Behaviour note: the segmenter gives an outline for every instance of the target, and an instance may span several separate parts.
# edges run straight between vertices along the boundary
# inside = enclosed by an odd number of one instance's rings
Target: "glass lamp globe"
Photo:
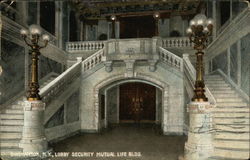
[[[213,19],[212,18],[208,18],[207,21],[207,25],[212,25],[213,23]]]
[[[194,19],[190,21],[190,26],[195,26],[196,25],[196,21]]]
[[[29,32],[30,30],[31,35],[41,35],[41,30],[40,26],[36,25],[32,24],[34,25],[31,25],[29,28]]]
[[[160,17],[160,13],[159,12],[155,12],[153,16],[155,19],[159,18]]]
[[[23,36],[27,36],[29,32],[27,29],[22,28],[20,31],[20,34]]]
[[[49,35],[48,34],[44,34],[42,37],[43,40],[45,41],[49,41],[50,39]]]
[[[192,29],[190,27],[188,28],[187,28],[186,32],[187,34],[191,34],[192,33]]]
[[[197,25],[203,25],[204,26],[207,20],[207,17],[203,14],[199,14],[195,16],[194,19],[196,21]]]
[[[113,15],[109,18],[113,21],[117,20],[116,19],[116,17],[117,16]]]

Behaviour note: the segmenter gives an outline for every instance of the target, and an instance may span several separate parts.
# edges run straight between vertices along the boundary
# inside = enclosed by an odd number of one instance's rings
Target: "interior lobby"
[[[250,152],[250,108],[249,104],[250,84],[250,0],[72,0],[24,1],[0,0],[0,144],[0,154],[1,160],[248,160]]]

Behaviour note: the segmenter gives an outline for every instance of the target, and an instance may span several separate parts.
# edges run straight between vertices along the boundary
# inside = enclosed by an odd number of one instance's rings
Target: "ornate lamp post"
[[[30,51],[32,63],[31,68],[31,78],[29,84],[29,88],[27,98],[28,101],[34,101],[41,100],[41,98],[39,94],[38,72],[38,62],[40,53],[40,49],[45,48],[47,45],[49,40],[49,36],[46,34],[41,35],[41,29],[39,26],[35,25],[31,25],[29,28],[29,30],[23,29],[22,28],[20,32],[25,42],[31,49]],[[43,45],[39,45],[39,43],[40,37],[44,42],[44,44]]]
[[[110,19],[112,22],[112,29],[111,38],[115,38],[115,23],[116,19],[117,19],[115,15],[112,15],[110,18]]]
[[[197,56],[196,69],[196,79],[195,83],[194,96],[191,101],[200,102],[207,102],[208,100],[204,93],[205,93],[205,86],[203,77],[204,75],[203,58],[204,52],[202,51],[206,48],[208,40],[208,37],[211,36],[213,27],[213,20],[211,19],[207,19],[206,15],[201,14],[197,14],[190,22],[190,26],[187,30],[188,36],[189,34],[190,41],[194,43],[194,47],[197,51],[196,56]]]
[[[156,25],[155,32],[155,36],[159,36],[158,25],[160,17],[160,13],[159,12],[155,12],[153,16],[155,20],[155,27]]]

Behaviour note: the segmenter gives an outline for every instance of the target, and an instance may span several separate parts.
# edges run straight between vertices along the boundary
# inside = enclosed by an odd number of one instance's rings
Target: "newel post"
[[[44,123],[44,119],[45,103],[39,100],[35,101],[25,101],[24,106],[24,123],[23,127],[22,138],[20,142],[19,147],[23,149],[23,152],[36,152],[40,153],[45,152],[48,150],[48,144],[45,135]]]

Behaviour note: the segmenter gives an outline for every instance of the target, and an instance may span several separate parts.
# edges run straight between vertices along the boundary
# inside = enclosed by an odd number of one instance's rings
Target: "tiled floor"
[[[158,127],[152,124],[143,124],[139,125],[133,124],[122,124],[124,125],[114,126],[101,133],[97,134],[86,134],[78,135],[71,137],[53,145],[54,150],[58,155],[60,151],[61,152],[71,152],[68,158],[57,157],[51,159],[66,160],[177,160],[179,155],[183,155],[184,145],[186,138],[185,136],[165,136],[160,133]],[[77,158],[71,156],[79,156]],[[94,152],[92,153],[85,153],[87,152]]]

